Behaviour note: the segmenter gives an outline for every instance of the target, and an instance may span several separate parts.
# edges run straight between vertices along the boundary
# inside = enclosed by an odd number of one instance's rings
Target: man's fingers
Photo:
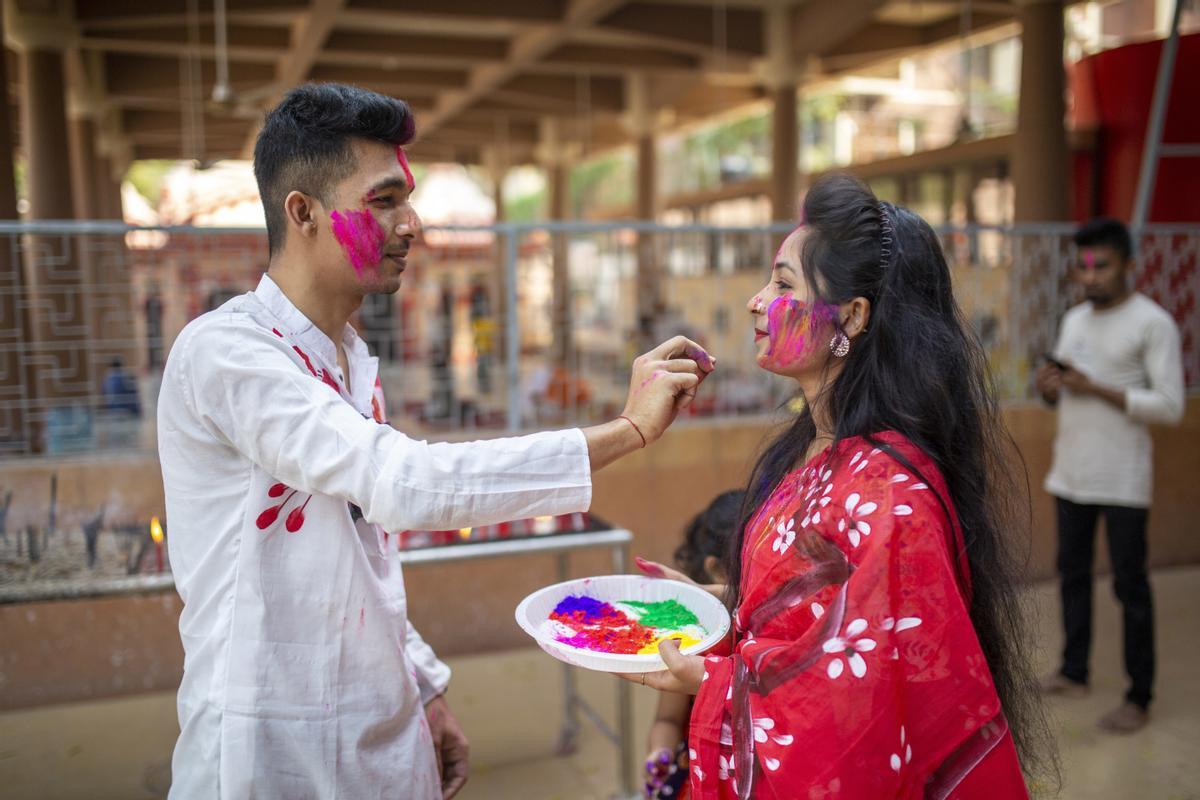
[[[697,362],[705,372],[710,371],[715,362],[703,347],[684,336],[675,336],[651,350],[647,355],[654,360],[667,360],[681,356],[685,356]]]
[[[676,358],[656,363],[657,369],[672,373],[692,373],[698,376],[708,375],[707,373],[697,361],[689,358]]]
[[[453,774],[447,776],[443,781],[443,800],[451,800],[464,786],[467,781],[467,775],[466,764],[462,762],[461,767],[458,764],[454,765]]]

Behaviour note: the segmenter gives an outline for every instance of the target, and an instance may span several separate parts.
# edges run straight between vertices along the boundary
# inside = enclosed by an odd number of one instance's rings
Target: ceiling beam
[[[899,58],[917,51],[950,42],[962,35],[958,20],[954,19],[925,26],[908,26],[878,23],[870,25],[821,55],[821,70],[826,73],[848,72],[864,68],[883,61]],[[1012,24],[1015,17],[1002,13],[974,13],[967,35],[974,35]]]
[[[467,86],[468,72],[463,70],[429,69],[401,69],[391,70],[317,64],[310,72],[311,80],[350,83],[366,86],[388,85],[413,87],[420,95],[443,89],[457,89]]]
[[[293,25],[290,50],[277,62],[275,82],[286,90],[304,82],[315,64],[317,56],[333,29],[338,14],[346,4],[346,0],[312,0],[307,12],[298,17]],[[243,148],[243,157],[248,158],[252,156],[258,132],[258,126],[252,126]],[[282,91],[271,91],[260,107],[267,108],[275,105],[282,96]]]
[[[701,62],[697,57],[658,49],[632,46],[611,46],[587,44],[572,42],[564,45],[544,57],[537,67],[560,68],[565,67],[574,70],[600,73],[615,70],[621,72],[650,69],[667,70],[691,70],[699,68]]]
[[[343,51],[375,54],[384,58],[395,57],[423,57],[447,55],[462,58],[481,60],[503,60],[508,54],[508,41],[504,38],[487,38],[460,36],[410,35],[391,33],[370,33],[357,31],[337,30],[331,33],[323,49],[325,54]]]
[[[598,23],[598,28],[653,36],[662,39],[702,46],[715,53],[730,52],[753,56],[762,56],[765,50],[762,14],[758,9],[675,5],[660,3],[634,3],[619,8]]]
[[[566,10],[556,24],[537,27],[518,35],[513,41],[508,60],[499,64],[482,65],[473,69],[468,86],[465,90],[448,94],[440,102],[437,110],[424,118],[424,134],[433,133],[450,119],[516,76],[570,39],[572,32],[591,25],[620,6],[624,0],[569,0]]]
[[[80,39],[80,48],[105,52],[179,57],[190,56],[210,60],[215,59],[215,49],[211,42],[189,42],[186,38],[177,41],[172,38],[118,38],[87,35]],[[229,60],[268,64],[276,62],[287,50],[267,45],[232,45],[228,47]]]
[[[459,18],[478,22],[493,19],[509,19],[535,23],[556,23],[561,20],[568,4],[565,0],[404,0],[403,4],[391,0],[353,0],[350,8],[355,11],[375,10],[393,14],[400,13],[410,16]]]
[[[77,22],[86,29],[124,26],[129,27],[167,23],[185,22],[189,19],[188,10],[188,0],[122,0],[122,2],[76,2],[74,11]],[[294,13],[304,11],[308,4],[302,0],[237,0],[237,11],[281,12]],[[211,3],[206,3],[205,13],[197,14],[199,18],[211,20],[212,16],[207,7],[211,7]]]
[[[792,38],[794,63],[802,63],[802,59],[810,55],[819,53],[843,42],[857,31],[870,24],[880,9],[886,4],[887,0],[818,0],[801,5],[795,13]]]
[[[104,60],[104,73],[106,77],[107,91],[111,94],[136,94],[141,91],[162,89],[174,91],[177,97],[182,93],[180,60],[177,53],[174,57],[151,55],[133,55],[106,53]],[[274,69],[267,64],[235,62],[230,64],[230,78],[232,82],[260,86],[274,80]],[[208,95],[215,80],[215,64],[211,61],[203,60],[199,63],[201,84]]]

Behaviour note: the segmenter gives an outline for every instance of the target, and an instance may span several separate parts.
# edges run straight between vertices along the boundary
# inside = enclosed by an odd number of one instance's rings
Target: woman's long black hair
[[[935,462],[946,482],[963,534],[970,570],[970,616],[986,658],[1027,776],[1047,772],[1057,782],[1057,761],[1024,645],[1028,633],[1015,587],[1019,576],[1015,554],[1026,543],[1018,533],[1029,530],[1028,479],[1017,484],[1014,474],[1024,475],[1023,464],[1002,422],[983,347],[967,325],[953,295],[950,272],[934,230],[914,212],[879,201],[858,179],[836,174],[817,180],[805,195],[801,267],[812,298],[837,305],[861,296],[871,302],[868,329],[854,340],[840,372],[817,398],[809,398],[800,416],[770,444],[757,461],[748,484],[738,535],[732,540],[728,560],[730,608],[740,600],[742,542],[749,519],[808,450],[817,433],[811,409],[819,405],[832,423],[833,442],[893,430],[908,438]],[[886,228],[892,242],[886,248],[883,241]]]

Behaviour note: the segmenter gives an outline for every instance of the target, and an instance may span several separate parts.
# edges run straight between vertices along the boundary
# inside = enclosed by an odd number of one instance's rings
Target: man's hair
[[[1078,229],[1074,235],[1074,242],[1077,247],[1088,247],[1107,246],[1112,248],[1124,262],[1129,260],[1133,252],[1132,238],[1126,225],[1118,220],[1105,217],[1099,217],[1088,222]]]
[[[295,88],[267,115],[255,145],[254,170],[265,212],[270,255],[276,254],[283,246],[288,225],[282,202],[291,191],[302,191],[329,206],[332,189],[353,172],[354,164],[351,139],[356,137],[396,145],[408,144],[416,132],[413,116],[406,102],[356,87],[332,83],[310,83]]]

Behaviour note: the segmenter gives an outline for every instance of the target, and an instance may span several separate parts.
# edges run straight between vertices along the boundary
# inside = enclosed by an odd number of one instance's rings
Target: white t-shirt
[[[184,606],[179,626],[186,662],[177,701],[181,732],[174,753],[171,798],[441,798],[441,790],[423,703],[445,690],[450,672],[407,622],[405,590],[395,532],[408,529],[450,529],[587,509],[592,497],[587,443],[579,430],[463,444],[429,444],[411,439],[386,424],[375,359],[349,325],[343,334],[350,384],[339,375],[335,345],[294,306],[271,279],[264,276],[258,288],[189,323],[175,343],[165,369],[158,407],[160,459],[164,478],[171,564]]]
[[[1054,355],[1101,385],[1125,390],[1126,408],[1124,412],[1094,395],[1081,396],[1062,388],[1057,409],[1057,428],[1052,466],[1044,485],[1050,494],[1076,503],[1138,507],[1149,507],[1152,490],[1152,443],[1148,423],[1177,424],[1184,414],[1183,376],[1179,330],[1169,313],[1144,295],[1135,293],[1115,307],[1097,311],[1089,301],[1071,308],[1063,318]]]

